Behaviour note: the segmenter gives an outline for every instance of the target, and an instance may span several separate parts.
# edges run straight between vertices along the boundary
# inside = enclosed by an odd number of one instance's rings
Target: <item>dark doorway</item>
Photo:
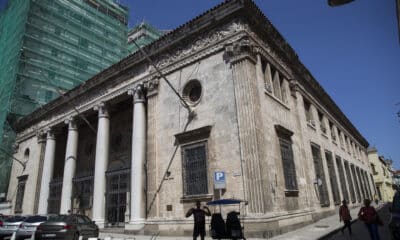
[[[106,227],[123,227],[125,223],[125,214],[127,207],[127,200],[129,196],[129,187],[130,173],[130,169],[120,169],[122,170],[110,171],[106,173],[107,182],[106,197]]]

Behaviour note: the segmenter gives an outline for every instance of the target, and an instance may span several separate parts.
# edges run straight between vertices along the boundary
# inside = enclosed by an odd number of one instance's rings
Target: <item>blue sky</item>
[[[256,3],[298,54],[301,60],[355,126],[368,141],[371,146],[375,146],[381,155],[393,159],[395,168],[400,169],[400,120],[396,114],[400,109],[400,92],[400,46],[397,26],[394,0],[377,1],[373,0],[357,0],[350,4],[340,7],[332,8],[327,5],[327,0],[255,0]],[[145,20],[160,29],[173,29],[221,2],[213,0],[118,0],[130,8],[130,26]],[[0,9],[5,1],[0,0]]]
[[[298,54],[301,60],[355,126],[368,141],[371,146],[375,146],[381,155],[393,159],[395,168],[400,169],[400,120],[396,114],[400,109],[400,105],[396,106],[400,101],[400,46],[398,33],[394,0],[377,1],[373,0],[357,0],[345,6],[332,8],[327,5],[327,0],[256,0],[255,2],[294,49]],[[146,0],[121,0],[120,2],[128,6],[130,10],[130,26],[145,20],[160,29],[173,29],[221,2],[214,0]]]

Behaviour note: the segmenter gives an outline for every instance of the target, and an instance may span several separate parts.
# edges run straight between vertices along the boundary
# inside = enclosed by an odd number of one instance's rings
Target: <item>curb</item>
[[[342,227],[343,226],[339,227],[323,235],[316,239],[319,240],[323,240],[325,238],[330,237],[334,235],[339,232]],[[385,203],[378,205],[376,208],[377,211],[384,207],[388,203]],[[351,220],[351,225],[355,223],[357,220],[358,222],[358,218]]]

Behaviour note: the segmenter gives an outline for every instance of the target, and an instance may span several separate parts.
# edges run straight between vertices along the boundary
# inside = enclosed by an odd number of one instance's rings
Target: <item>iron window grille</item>
[[[337,180],[336,172],[335,170],[331,152],[325,152],[325,156],[326,158],[329,176],[331,184],[332,191],[334,202],[337,205],[341,204],[340,203],[340,198]]]
[[[287,190],[298,190],[298,186],[296,176],[296,171],[293,154],[292,146],[292,142],[289,140],[280,137],[279,139],[281,154],[283,169],[285,184],[286,191]]]
[[[86,210],[91,208],[92,206],[93,186],[94,176],[92,175],[93,176],[78,177],[73,179],[74,194],[73,196],[74,200],[76,200],[78,204],[78,209]]]
[[[365,196],[362,186],[361,187],[362,183],[361,184],[359,176],[354,167],[355,166],[351,164],[350,167],[350,169],[353,175],[354,184],[355,184],[356,193],[357,201],[360,202],[361,202],[362,199],[364,199],[364,194]],[[359,184],[360,181],[360,186]]]
[[[207,161],[207,148],[206,141],[193,144],[185,145],[181,147],[183,167],[183,190],[184,196],[192,196],[208,194]]]
[[[62,183],[63,185],[62,179],[54,179],[49,185],[50,190],[49,194],[48,203],[48,213],[58,214],[60,209],[61,196],[62,188]]]
[[[342,162],[340,157],[336,156],[336,164],[338,169],[340,182],[343,197],[348,201],[349,201],[349,196],[348,191],[345,180],[345,176],[343,167]]]
[[[352,178],[350,171],[349,165],[347,161],[345,160],[344,159],[344,164],[346,173],[349,186],[350,190],[349,188],[350,195],[352,202],[352,203],[356,202],[355,195],[355,191]]]
[[[330,204],[329,197],[327,189],[327,185],[322,160],[320,147],[316,145],[312,144],[311,146],[314,165],[316,175],[315,184],[318,191],[318,194],[321,207],[328,207]]]
[[[124,226],[125,222],[125,216],[130,195],[130,169],[126,168],[127,169],[120,169],[106,172],[107,183],[106,194],[106,226],[111,227],[119,227]]]

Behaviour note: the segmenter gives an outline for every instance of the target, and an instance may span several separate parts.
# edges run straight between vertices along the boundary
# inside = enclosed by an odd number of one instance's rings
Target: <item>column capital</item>
[[[13,149],[13,153],[17,153],[19,149],[19,142],[16,142],[12,145]]]
[[[158,92],[159,80],[159,76],[154,76],[150,79],[143,82],[145,83],[143,83],[146,90],[146,96],[149,97],[157,94]]]
[[[46,134],[46,139],[50,139],[54,140],[55,138],[55,133],[54,129],[50,128],[48,128],[44,130]]]
[[[95,105],[93,109],[96,111],[98,111],[98,118],[109,118],[108,107],[106,103],[102,101]]]
[[[294,79],[290,79],[288,80],[289,82],[289,88],[291,92],[291,95],[294,97],[296,97],[296,92],[299,92],[300,89],[300,85],[298,81]]]
[[[36,132],[37,141],[39,144],[45,142],[46,140],[46,132],[44,130],[40,130]]]
[[[128,95],[132,95],[133,96],[133,100],[134,104],[137,103],[144,103],[145,101],[145,97],[146,89],[143,83],[136,84],[133,88],[128,90]]]
[[[225,45],[225,52],[224,56],[225,60],[231,63],[232,64],[239,61],[244,59],[248,59],[255,63],[257,62],[256,58],[256,54],[261,52],[260,51],[260,47],[259,49],[255,44],[248,36],[245,36],[235,42],[231,43]]]
[[[68,125],[68,130],[77,130],[77,126],[76,119],[75,117],[68,117],[68,118],[64,120],[64,123]]]

